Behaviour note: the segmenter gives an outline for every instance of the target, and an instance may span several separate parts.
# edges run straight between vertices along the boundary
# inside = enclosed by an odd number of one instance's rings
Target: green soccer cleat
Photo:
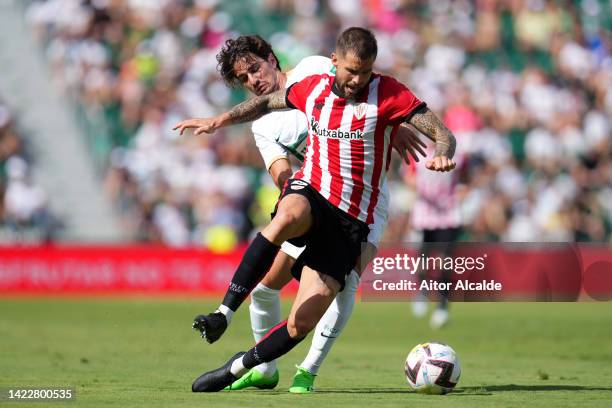
[[[290,393],[299,394],[303,394],[310,393],[314,391],[314,385],[315,376],[306,370],[296,365],[297,371],[294,377],[292,386],[288,389]]]
[[[244,388],[254,387],[260,389],[272,389],[276,387],[279,381],[279,373],[277,369],[272,376],[268,377],[264,376],[261,372],[255,369],[251,369],[245,374],[240,378],[235,381],[229,386],[224,389],[232,391],[246,389]]]

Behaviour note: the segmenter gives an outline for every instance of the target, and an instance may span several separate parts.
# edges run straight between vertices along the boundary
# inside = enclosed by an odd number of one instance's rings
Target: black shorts
[[[299,281],[303,266],[307,266],[311,268],[334,278],[344,287],[346,277],[354,267],[369,233],[369,227],[363,222],[351,216],[329,203],[326,199],[307,183],[301,180],[289,179],[278,201],[290,194],[298,194],[306,198],[309,202],[313,219],[313,224],[307,233],[300,237],[293,238],[288,241],[298,247],[307,246],[296,261],[291,271],[293,276]]]
[[[454,227],[456,228],[436,229],[427,229],[423,230],[423,244],[421,250],[426,255],[436,252],[446,257],[451,255],[462,232],[461,227]]]

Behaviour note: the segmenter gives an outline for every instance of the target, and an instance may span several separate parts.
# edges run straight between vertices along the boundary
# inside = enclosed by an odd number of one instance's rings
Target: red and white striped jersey
[[[456,153],[453,160],[457,163],[457,169],[451,172],[440,173],[426,169],[424,165],[413,163],[408,170],[415,173],[415,183],[417,195],[412,212],[412,226],[418,230],[429,230],[453,228],[462,226],[461,204],[457,190],[459,174],[459,168],[464,164],[463,155]],[[433,148],[431,147],[427,149],[428,158],[433,155]]]
[[[367,224],[373,223],[374,210],[380,197],[380,188],[386,177],[391,154],[390,141],[397,126],[424,104],[403,85],[391,77],[373,74],[368,87],[355,99],[345,99],[335,94],[332,89],[334,77],[327,74],[309,76],[287,89],[287,105],[305,112],[308,121],[309,131],[305,158],[302,167],[293,177],[308,183],[333,205]]]

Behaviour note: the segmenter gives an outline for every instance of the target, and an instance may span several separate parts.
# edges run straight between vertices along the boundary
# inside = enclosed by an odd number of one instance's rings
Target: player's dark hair
[[[359,27],[350,27],[342,32],[337,39],[336,44],[336,52],[344,56],[349,51],[362,60],[366,60],[372,58],[376,58],[377,54],[377,42],[373,33],[366,29]]]
[[[229,85],[233,87],[239,83],[234,71],[234,64],[241,59],[249,60],[252,54],[266,60],[271,53],[276,61],[276,68],[280,70],[280,64],[278,59],[274,53],[270,44],[258,35],[249,35],[247,36],[241,36],[235,39],[228,39],[221,50],[216,57],[218,64],[217,68],[225,82]]]

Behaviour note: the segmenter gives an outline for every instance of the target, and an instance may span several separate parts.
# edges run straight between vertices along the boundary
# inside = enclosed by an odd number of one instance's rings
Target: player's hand
[[[426,162],[426,168],[433,171],[443,172],[447,172],[452,170],[456,167],[456,163],[451,159],[445,156],[437,156],[432,159]]]
[[[212,133],[220,127],[221,127],[218,118],[207,118],[203,119],[189,119],[179,122],[172,130],[178,130],[181,137],[186,129],[195,129],[194,134],[199,135],[203,133]]]
[[[410,164],[410,160],[409,155],[413,158],[415,162],[419,162],[419,153],[422,157],[426,157],[425,149],[426,145],[411,129],[404,125],[400,125],[397,133],[393,139],[392,144],[393,148],[398,152],[406,164]]]

